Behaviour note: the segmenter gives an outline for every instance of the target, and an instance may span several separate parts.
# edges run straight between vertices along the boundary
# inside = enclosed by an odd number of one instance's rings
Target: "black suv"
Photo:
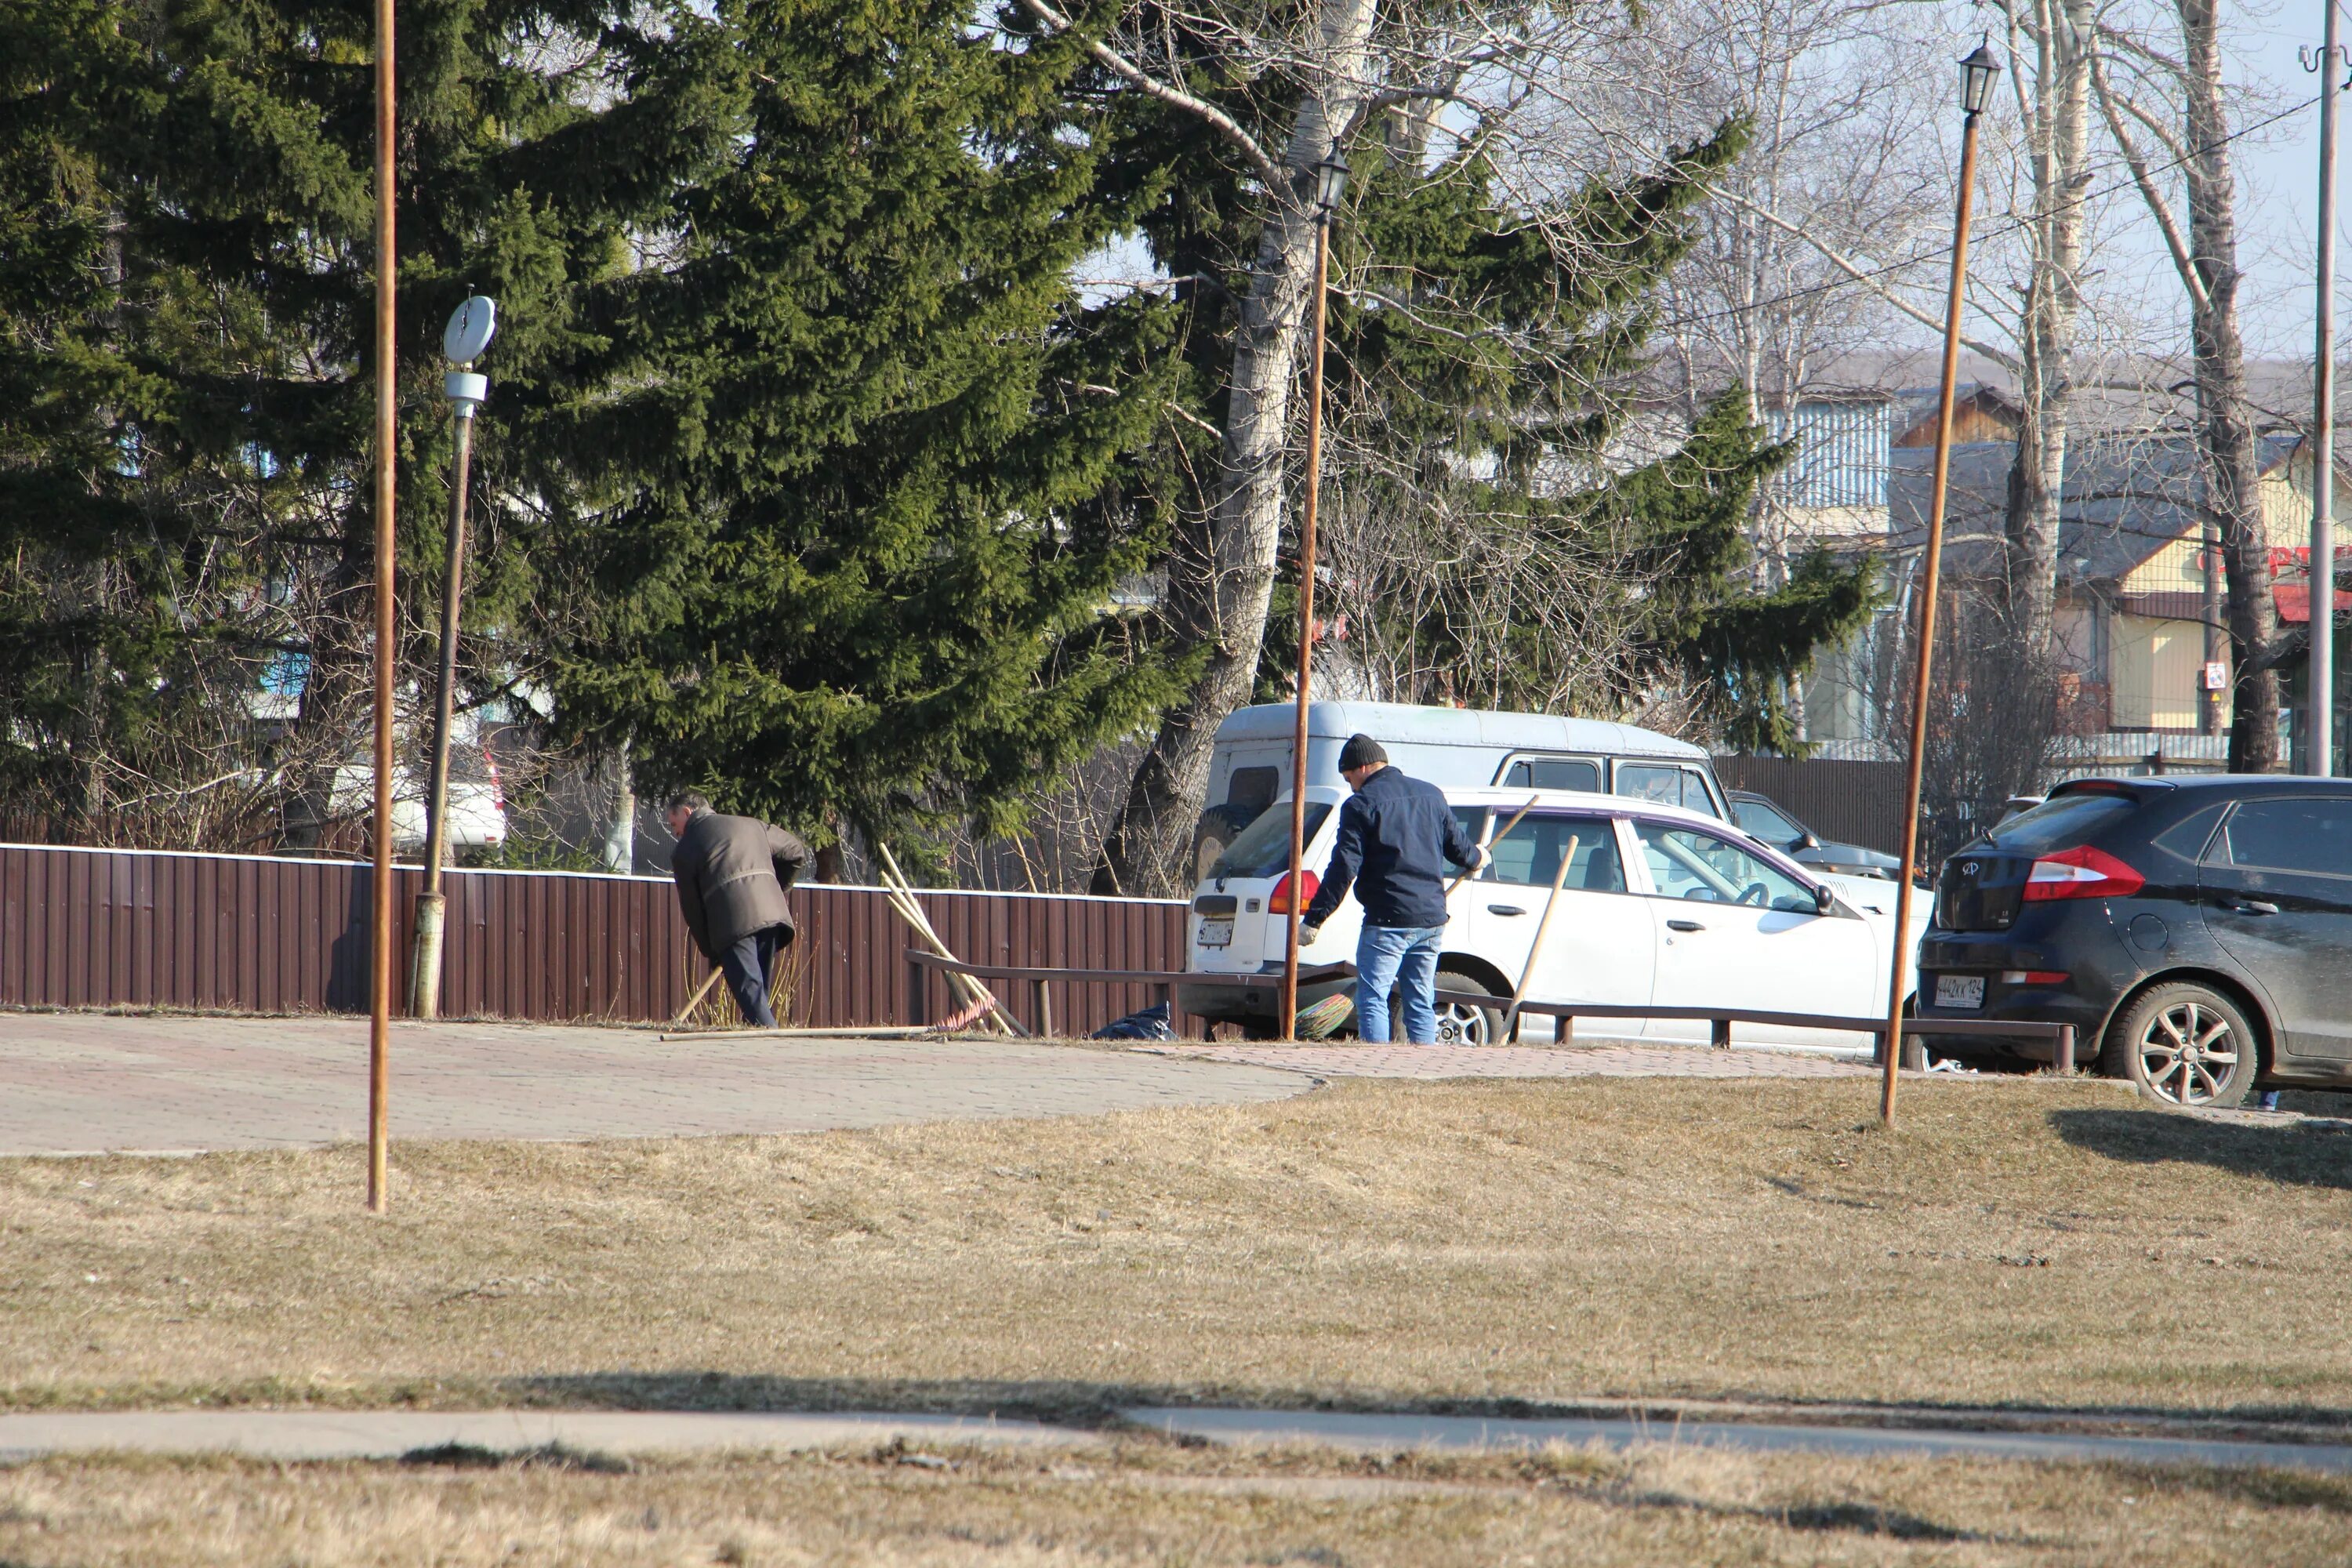
[[[2258,1085],[2352,1085],[2352,780],[2260,775],[2080,780],[2060,785],[2042,804],[2001,823],[1944,862],[1931,926],[1920,944],[1919,1016],[2074,1023],[2083,1053],[2096,1049],[2101,1068],[2176,1104],[2233,1107]],[[1937,1055],[1966,1058],[1988,1048],[1980,1038],[1935,1041]],[[2019,1042],[2014,1054],[2048,1059],[2052,1047]]]

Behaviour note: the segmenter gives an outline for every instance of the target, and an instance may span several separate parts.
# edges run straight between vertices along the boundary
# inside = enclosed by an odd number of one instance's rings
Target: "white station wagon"
[[[1894,884],[1882,879],[1815,874],[1708,814],[1613,795],[1487,787],[1444,790],[1467,835],[1488,852],[1479,873],[1451,894],[1448,934],[1439,968],[1441,988],[1484,992],[1498,999],[1495,1007],[1440,1006],[1440,1042],[1483,1044],[1497,1040],[1506,1003],[1524,971],[1564,855],[1569,864],[1557,910],[1528,990],[1528,1001],[1750,1009],[1859,1017],[1883,1016],[1894,955]],[[1289,813],[1287,797],[1258,816],[1218,858],[1198,887],[1188,920],[1188,970],[1199,973],[1280,973],[1285,952]],[[1278,995],[1273,989],[1179,985],[1180,1005],[1212,1021],[1234,1021],[1262,1038],[1277,1033]],[[1305,865],[1311,879],[1328,864],[1345,789],[1308,786]],[[1301,954],[1303,966],[1353,962],[1361,909],[1351,895]],[[1706,1021],[1593,1019],[1586,1033],[1703,1042],[1711,1037]],[[1733,1037],[1755,1042],[1868,1047],[1868,1035],[1735,1023]],[[1352,978],[1302,984],[1301,1006],[1352,987]],[[1930,911],[1915,898],[1912,939],[1903,945],[1906,975]],[[1521,1039],[1553,1039],[1553,1020],[1531,1014],[1521,1020]],[[1499,842],[1489,841],[1532,798],[1536,803]]]

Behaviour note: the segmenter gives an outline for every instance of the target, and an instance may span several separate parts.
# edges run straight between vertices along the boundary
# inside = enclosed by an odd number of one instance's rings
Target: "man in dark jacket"
[[[1341,807],[1337,844],[1328,867],[1302,921],[1302,940],[1308,940],[1354,888],[1364,914],[1357,957],[1356,1008],[1360,1038],[1384,1043],[1391,1038],[1389,998],[1392,984],[1399,990],[1407,1040],[1420,1045],[1435,1042],[1435,972],[1448,918],[1441,860],[1470,871],[1481,864],[1482,853],[1463,832],[1446,799],[1435,786],[1406,776],[1388,763],[1384,750],[1368,735],[1356,734],[1341,749],[1340,770],[1354,794]]]
[[[795,929],[785,893],[809,861],[812,851],[795,835],[751,817],[716,814],[703,796],[689,793],[673,796],[667,804],[667,819],[677,842],[672,859],[683,918],[700,950],[720,968],[748,1026],[777,1027],[768,997],[768,979],[776,952],[792,942]]]

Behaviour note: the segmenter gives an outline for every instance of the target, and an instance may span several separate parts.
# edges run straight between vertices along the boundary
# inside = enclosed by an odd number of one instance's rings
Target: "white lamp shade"
[[[479,357],[493,338],[497,329],[497,307],[490,297],[476,295],[467,300],[452,313],[445,331],[444,355],[451,363],[464,365]]]

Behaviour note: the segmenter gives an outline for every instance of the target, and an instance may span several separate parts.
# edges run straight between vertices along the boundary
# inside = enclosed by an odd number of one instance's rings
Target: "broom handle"
[[[1521,976],[1506,1012],[1502,1032],[1507,1041],[1513,1037],[1517,1030],[1520,1007],[1528,991],[1557,908],[1557,901],[1580,843],[1580,836],[1570,835],[1563,850],[1548,901],[1534,937]]]
[[[720,977],[722,972],[715,965],[710,973],[672,1020],[673,1025],[683,1023],[701,1003]]]
[[[1539,801],[1532,796],[1527,804],[1520,807],[1494,837],[1489,844],[1498,844]],[[1459,874],[1446,888],[1444,896],[1448,899],[1466,881],[1485,868],[1486,862],[1483,857],[1480,865]]]

